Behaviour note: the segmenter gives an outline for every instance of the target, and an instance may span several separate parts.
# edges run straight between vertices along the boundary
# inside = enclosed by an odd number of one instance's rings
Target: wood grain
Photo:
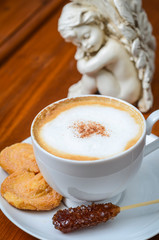
[[[44,1],[40,0],[34,0],[30,1],[26,0],[18,0],[14,1],[8,0],[4,0],[6,1],[0,1],[0,46],[2,46],[13,33],[18,30],[22,24],[31,16],[43,5],[44,5]]]
[[[21,0],[15,1],[16,5],[15,6],[14,1],[8,0],[1,5],[0,12],[1,16],[0,27],[1,31],[0,38],[0,64],[1,64],[14,52],[16,48],[20,47],[20,46],[24,40],[30,36],[41,24],[44,24],[45,20],[53,13],[63,0],[38,0],[31,1]]]
[[[7,146],[20,141],[30,136],[30,129],[31,123],[35,115],[44,107],[52,102],[67,96],[68,87],[80,79],[80,75],[77,71],[76,67],[76,63],[74,59],[75,47],[71,44],[64,42],[57,30],[57,23],[62,8],[61,1],[52,0],[57,3],[55,10],[49,13],[49,17],[41,20],[38,28],[30,33],[29,37],[25,36],[25,41],[20,41],[21,44],[18,43],[16,50],[0,67],[0,135],[1,139],[0,144],[0,150]],[[22,239],[27,240],[31,240],[35,238],[27,234],[18,228],[6,218],[0,210],[0,240],[18,240]],[[153,26],[158,45],[159,45],[159,27],[158,29],[159,16],[158,12],[159,6],[159,0],[143,0],[144,7]],[[159,51],[157,47],[156,56],[156,70],[152,85],[154,97],[154,103],[153,107],[149,113],[144,114],[145,118],[147,118],[151,112],[159,108],[159,72],[158,68],[159,62]],[[10,19],[12,15],[11,13],[7,15],[3,12],[9,0],[8,0],[2,4],[3,8],[2,15],[0,15],[0,26],[2,26],[5,19],[9,19],[3,29],[3,35],[10,36],[19,25],[17,19]],[[34,14],[40,7],[42,2],[46,2],[47,1],[34,0],[32,1],[25,1],[25,8],[29,10],[33,3],[32,18],[36,21],[36,13],[34,19]],[[26,11],[26,18],[29,18],[30,14],[21,5],[21,0],[10,1],[11,3],[16,2],[17,9],[22,9],[21,13],[18,12],[16,17],[20,19],[21,23],[25,21],[24,12]],[[153,129],[153,133],[159,136],[159,122],[157,122]],[[151,239],[155,240],[159,239],[159,234]],[[0,42],[6,41],[1,34]],[[12,41],[10,37],[10,44]]]
[[[158,24],[159,20],[159,16],[158,12],[159,8],[159,2],[156,0],[152,0],[151,2],[146,0],[143,0],[143,6],[153,27],[153,34],[155,35],[157,44],[156,55],[155,67],[156,66],[154,77],[152,83],[152,89],[154,97],[154,102],[153,107],[150,112],[149,112],[145,114],[144,115],[146,119],[152,111],[159,109],[159,67],[158,69],[159,63],[159,29]],[[159,122],[157,122],[154,126],[152,132],[158,136],[159,136]]]

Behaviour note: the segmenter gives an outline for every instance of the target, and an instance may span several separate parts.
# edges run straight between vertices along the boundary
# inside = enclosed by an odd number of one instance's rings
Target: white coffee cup
[[[137,143],[127,150],[119,154],[117,154],[109,158],[105,159],[81,161],[66,159],[53,155],[40,146],[34,135],[34,131],[33,130],[35,122],[39,115],[39,113],[33,121],[31,128],[31,136],[36,160],[41,172],[49,185],[66,198],[65,201],[68,206],[80,205],[81,203],[106,201],[110,201],[114,203],[118,201],[122,193],[128,186],[133,177],[134,177],[140,168],[144,156],[159,148],[159,138],[146,146],[146,135],[149,135],[153,126],[159,118],[159,109],[151,114],[146,121],[143,116],[139,111],[139,110],[130,104],[121,100],[109,97],[104,97],[107,98],[112,99],[125,104],[129,107],[133,108],[136,113],[140,115],[143,122],[143,131],[141,136]],[[52,104],[54,104],[65,101],[69,99],[63,99]],[[101,96],[91,94],[98,100]],[[50,105],[45,108],[46,110]]]

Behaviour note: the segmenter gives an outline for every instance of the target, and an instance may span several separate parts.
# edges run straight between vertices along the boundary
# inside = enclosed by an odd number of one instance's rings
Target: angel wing
[[[155,38],[152,34],[152,27],[149,21],[145,12],[142,7],[142,0],[81,0],[71,0],[74,2],[91,7],[95,7],[101,14],[106,21],[107,27],[111,35],[121,41],[121,42],[130,54],[130,60],[134,62],[135,65],[138,72],[138,76],[142,83],[142,89],[143,89],[141,98],[138,103],[139,108],[142,112],[146,112],[151,108],[153,103],[153,99],[151,89],[151,82],[153,77],[154,71],[154,66],[156,43]]]
[[[146,112],[151,108],[153,103],[153,99],[151,89],[151,82],[153,77],[154,71],[154,64],[155,56],[156,42],[154,37],[152,34],[152,27],[147,17],[146,12],[142,8],[142,0],[114,0],[114,4],[124,21],[118,27],[121,31],[123,35],[128,41],[130,45],[131,49],[132,58],[136,66],[138,73],[139,78],[142,82],[142,87],[143,91],[142,96],[138,104],[139,108],[142,112]]]

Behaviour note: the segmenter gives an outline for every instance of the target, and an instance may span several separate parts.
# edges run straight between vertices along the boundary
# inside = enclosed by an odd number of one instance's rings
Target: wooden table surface
[[[76,82],[80,79],[80,75],[76,69],[76,63],[74,59],[75,47],[71,44],[64,42],[57,30],[57,23],[62,7],[67,2],[63,0],[34,0],[30,1],[24,0],[7,0],[0,3],[0,127],[0,151],[7,146],[23,140],[30,136],[30,129],[31,123],[34,117],[42,108],[51,103],[62,98],[66,97],[69,86]],[[0,210],[0,240],[33,240],[35,238],[22,231],[6,218],[4,214]],[[143,5],[153,26],[155,36],[159,45],[159,0],[143,0]],[[159,109],[159,51],[157,48],[156,57],[156,72],[152,84],[152,88],[154,96],[154,104],[152,110],[143,115],[147,118],[152,111]],[[159,122],[157,122],[153,128],[153,133],[159,136]],[[159,239],[159,235],[152,237],[153,240]]]

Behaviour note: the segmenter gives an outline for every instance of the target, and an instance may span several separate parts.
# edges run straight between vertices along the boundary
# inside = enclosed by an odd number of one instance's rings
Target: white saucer
[[[150,238],[159,233],[159,204],[151,205],[146,207],[142,207],[121,212],[116,218],[98,226],[74,232],[68,234],[64,234],[54,228],[52,224],[52,217],[58,209],[52,211],[46,212],[23,211],[15,208],[10,205],[0,196],[0,207],[3,212],[13,223],[26,232],[42,240],[89,240],[95,240],[99,238],[103,240],[107,239],[112,240],[120,239],[125,240],[144,240]],[[159,150],[157,150],[145,158],[141,167],[141,168],[136,177],[131,183],[128,188],[124,193],[119,203],[120,206],[124,206],[128,205],[152,200],[159,199],[159,192],[158,188],[159,182]],[[0,167],[0,185],[7,175]],[[148,143],[156,138],[153,134],[148,139]],[[60,209],[65,207],[62,203]],[[30,142],[30,139],[27,139],[27,142]]]

